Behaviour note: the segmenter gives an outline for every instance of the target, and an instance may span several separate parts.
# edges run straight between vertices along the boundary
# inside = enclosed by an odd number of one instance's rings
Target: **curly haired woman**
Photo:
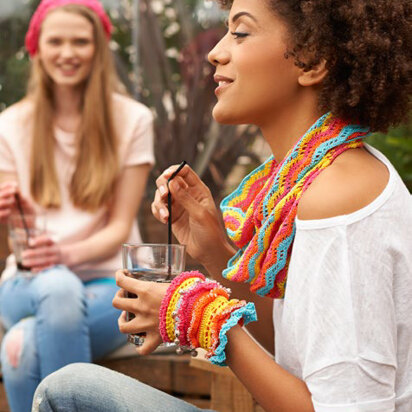
[[[168,185],[174,200],[173,231],[180,243],[206,268],[212,280],[197,272],[183,272],[169,286],[137,281],[117,272],[117,285],[140,296],[129,300],[119,290],[113,302],[117,308],[136,314],[130,322],[122,315],[118,321],[121,332],[146,332],[146,337],[138,353],[147,355],[162,341],[173,341],[193,352],[201,346],[214,364],[227,364],[266,411],[367,412],[412,411],[412,253],[412,202],[409,192],[387,158],[363,142],[371,131],[382,131],[406,119],[410,89],[410,3],[400,0],[270,0],[234,0],[223,4],[230,8],[227,34],[208,55],[215,69],[217,103],[212,113],[218,122],[229,124],[254,124],[259,126],[274,155],[245,178],[237,189],[221,203],[226,232],[222,228],[210,192],[188,165]],[[87,365],[72,365],[45,380],[38,389],[35,401],[39,411],[88,410],[111,411],[195,411],[199,409],[119,374]],[[167,182],[177,168],[173,165],[158,178],[153,213],[162,223],[167,223]],[[262,347],[274,352],[274,359]]]

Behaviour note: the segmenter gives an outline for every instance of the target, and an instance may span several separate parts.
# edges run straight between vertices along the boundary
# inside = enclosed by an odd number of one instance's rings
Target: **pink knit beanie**
[[[110,39],[112,28],[111,22],[102,5],[99,0],[42,0],[32,17],[29,26],[25,39],[25,45],[31,57],[37,53],[39,36],[42,23],[49,11],[58,7],[70,4],[80,4],[92,10],[97,14],[101,21],[105,32],[108,39]]]

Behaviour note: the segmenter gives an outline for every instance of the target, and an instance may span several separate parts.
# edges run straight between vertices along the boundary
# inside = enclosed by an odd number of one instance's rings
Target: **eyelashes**
[[[249,33],[241,32],[231,32],[231,35],[236,39],[241,39],[246,37],[249,36]]]

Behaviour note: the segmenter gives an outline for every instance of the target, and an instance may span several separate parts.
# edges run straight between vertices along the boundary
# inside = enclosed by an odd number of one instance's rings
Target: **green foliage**
[[[404,125],[390,130],[387,134],[377,133],[368,138],[368,143],[370,144],[382,152],[391,162],[400,174],[409,190],[412,194],[412,124]]]
[[[24,95],[26,91],[26,87],[28,75],[28,69],[29,63],[27,57],[17,55],[14,55],[7,60],[6,64],[5,77],[4,75],[5,80],[2,83],[2,91],[3,103],[7,106],[21,99]]]
[[[30,16],[40,0],[31,0],[26,3],[24,7],[16,8],[15,14],[7,19],[0,19],[0,110],[1,110],[19,100],[24,96],[26,89],[29,61],[27,54],[24,48],[24,39]]]

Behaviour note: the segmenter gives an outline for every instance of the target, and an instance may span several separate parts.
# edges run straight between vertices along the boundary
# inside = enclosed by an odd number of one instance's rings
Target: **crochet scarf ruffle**
[[[369,135],[369,129],[358,125],[352,125],[327,113],[317,120],[280,163],[276,162],[273,156],[243,179],[239,187],[222,201],[221,205],[225,226],[229,237],[239,249],[223,272],[223,276],[231,281],[250,283],[250,290],[262,296],[269,296],[273,298],[284,298],[288,268],[295,232],[295,220],[300,197],[320,172],[327,167],[343,152],[352,148],[357,148],[363,145],[362,139]]]

